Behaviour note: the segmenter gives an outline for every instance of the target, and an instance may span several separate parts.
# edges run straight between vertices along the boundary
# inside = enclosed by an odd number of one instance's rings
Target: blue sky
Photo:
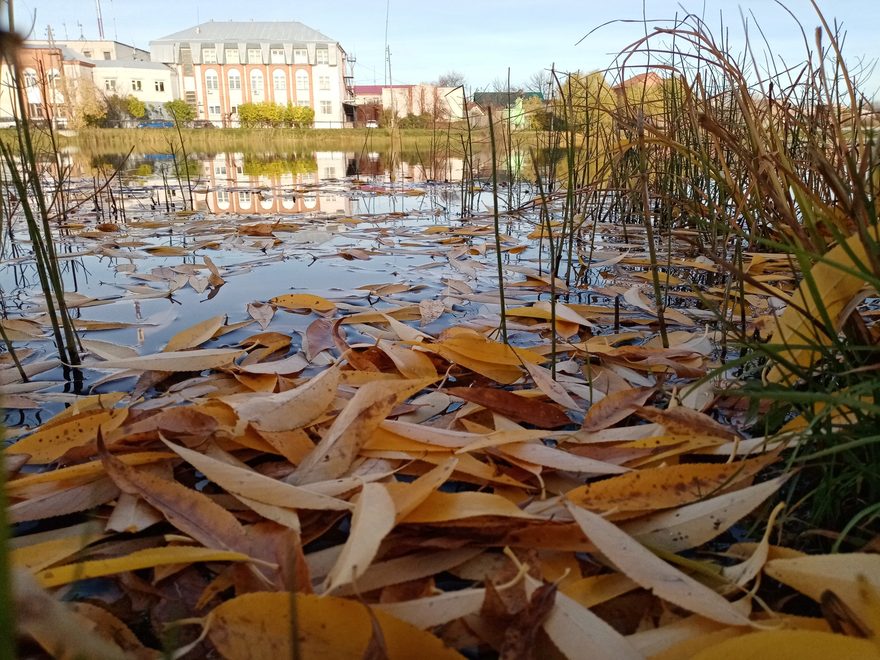
[[[804,41],[794,19],[772,0],[707,0],[675,2],[671,0],[556,0],[552,2],[517,0],[443,0],[428,3],[411,0],[390,0],[388,40],[391,51],[391,70],[394,83],[429,82],[451,68],[464,73],[470,86],[481,89],[497,78],[506,78],[508,66],[514,84],[528,79],[535,72],[555,64],[560,71],[589,70],[608,67],[614,53],[643,34],[641,24],[620,22],[605,26],[575,46],[582,37],[601,24],[618,19],[640,19],[644,13],[649,19],[670,19],[686,10],[701,16],[716,31],[722,14],[735,51],[742,45],[742,14],[754,13],[774,53],[792,64],[803,59]],[[384,60],[386,0],[319,2],[244,2],[240,0],[101,0],[106,37],[148,48],[148,41],[207,20],[298,20],[334,38],[358,58],[354,73],[359,84],[384,83]],[[87,38],[97,38],[95,3],[91,0],[15,0],[18,26],[34,24],[33,34],[45,39],[46,26],[51,24],[57,38],[80,36],[80,27]],[[849,62],[879,58],[880,1],[837,0],[820,2],[827,19],[837,18],[848,32],[845,50]],[[808,0],[790,0],[785,4],[804,26],[811,47],[818,20]],[[875,71],[866,90],[872,97],[880,86],[880,71]]]

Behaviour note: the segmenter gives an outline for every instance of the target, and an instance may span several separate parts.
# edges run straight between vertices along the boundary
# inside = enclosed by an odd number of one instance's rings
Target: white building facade
[[[169,65],[176,73],[178,96],[197,109],[197,118],[211,121],[218,126],[238,126],[238,107],[244,103],[268,103],[311,107],[315,114],[314,127],[319,128],[339,128],[350,125],[353,118],[351,101],[353,94],[347,71],[346,53],[339,44],[321,33],[298,22],[215,22],[211,21],[151,42],[151,57],[154,62]]]

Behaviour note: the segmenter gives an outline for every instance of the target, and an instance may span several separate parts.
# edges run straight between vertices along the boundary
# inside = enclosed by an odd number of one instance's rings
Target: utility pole
[[[96,0],[96,5],[97,23],[99,35],[99,39],[104,41],[105,37],[100,0]]]

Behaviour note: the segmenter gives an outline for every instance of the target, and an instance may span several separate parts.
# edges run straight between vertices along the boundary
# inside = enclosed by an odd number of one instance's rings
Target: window
[[[188,47],[181,47],[180,52],[180,60],[184,76],[193,76],[194,74],[191,49]]]
[[[320,110],[322,114],[328,115],[332,113],[332,101],[320,101]]]
[[[301,99],[297,100],[296,105],[302,107],[309,107],[310,103],[308,99]]]
[[[219,115],[220,113],[220,106],[218,105],[209,105],[208,108],[208,114],[211,115]]]
[[[323,48],[316,51],[316,60],[317,64],[329,64],[329,52],[327,48]]]
[[[212,70],[210,70],[205,73],[205,83],[206,89],[209,93],[215,91],[219,89],[219,81],[217,73]]]
[[[241,90],[241,77],[239,71],[229,71],[229,90]]]
[[[217,189],[216,193],[217,199],[218,204],[228,205],[230,200],[229,192],[224,189]]]
[[[294,60],[294,64],[308,64],[308,53],[307,49],[299,48],[293,50]]]
[[[56,89],[59,78],[60,80],[60,75],[57,69],[50,69],[46,75],[48,86],[52,89]]]
[[[41,103],[30,103],[28,107],[29,107],[29,117],[34,118],[43,117],[43,107]]]
[[[37,75],[35,69],[26,69],[24,73],[24,83],[26,87],[33,87],[37,86]]]
[[[142,91],[142,81],[138,79],[132,79],[131,82],[131,87],[132,91]]]
[[[164,81],[159,80],[155,80],[157,81],[154,81],[154,88],[156,92],[164,92],[165,90]]]
[[[304,92],[309,92],[309,81],[308,74],[302,70],[298,70],[296,73],[296,87],[297,91]]]
[[[322,75],[319,78],[319,89],[325,91],[330,91],[330,76]]]
[[[86,49],[83,51],[83,55],[87,58],[91,58],[92,56],[92,51],[88,49]]]
[[[254,96],[262,96],[263,92],[263,84],[264,86],[263,76],[262,72],[258,71],[252,71],[250,79],[251,83],[251,94]]]
[[[238,193],[240,205],[246,207],[250,205],[251,201],[251,191],[242,191]]]
[[[220,165],[216,165],[214,169],[215,175],[220,175],[225,176],[227,173],[227,166],[224,164],[218,164]]]
[[[329,166],[324,168],[324,174],[323,179],[332,179],[336,177],[336,170],[335,166]]]
[[[252,48],[247,49],[248,62],[252,64],[258,64],[262,63],[262,51],[258,48],[254,49]]]
[[[197,100],[195,91],[186,91],[184,100],[188,104],[194,106]]]
[[[202,63],[216,63],[217,61],[216,48],[202,48]]]
[[[104,79],[104,87],[105,91],[115,92],[117,88],[116,82],[117,83],[116,79]]]
[[[110,60],[111,58],[111,51],[103,51],[103,59],[106,60]]]
[[[285,63],[284,52],[283,48],[272,48],[270,51],[270,59],[271,63]]]
[[[236,48],[226,48],[224,56],[225,63],[230,64],[240,64],[239,50]]]
[[[274,90],[279,91],[286,91],[287,87],[286,81],[286,77],[283,71],[277,69],[273,74],[273,82]]]

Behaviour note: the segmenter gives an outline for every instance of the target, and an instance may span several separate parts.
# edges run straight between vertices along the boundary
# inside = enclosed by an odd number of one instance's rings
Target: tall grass
[[[616,61],[613,104],[602,103],[604,80],[595,80],[597,94],[577,93],[589,77],[570,75],[558,85],[567,152],[558,178],[566,188],[565,207],[557,242],[580,246],[585,263],[592,261],[594,236],[585,237],[577,218],[617,222],[626,243],[642,237],[648,252],[660,333],[668,346],[663,312],[677,292],[669,283],[673,251],[686,250],[715,262],[717,270],[703,284],[718,287],[723,294],[703,299],[715,312],[726,345],[739,352],[733,366],[745,377],[742,392],[763,410],[756,430],[768,434],[796,431],[799,440],[790,454],[791,464],[803,466],[790,489],[795,515],[816,526],[843,527],[863,540],[867,523],[880,516],[880,436],[880,334],[858,307],[864,296],[876,298],[880,283],[880,249],[877,228],[880,149],[867,119],[868,100],[860,93],[858,78],[847,67],[840,51],[841,38],[816,8],[818,23],[812,46],[804,31],[805,59],[799,67],[774,66],[774,56],[756,53],[749,42],[738,55],[697,17],[688,15],[672,27],[660,27],[624,49]],[[770,321],[771,337],[751,329],[747,312],[751,292],[783,297],[804,322],[792,332],[784,331],[785,321]],[[847,280],[856,290],[841,308],[833,281],[818,281],[812,271],[823,263],[832,280]],[[764,271],[754,252],[789,254],[787,268]],[[779,293],[791,278],[800,283],[800,293]],[[588,120],[589,113],[605,113],[602,123]],[[560,272],[560,251],[553,253],[555,272]],[[770,61],[770,70],[759,70],[756,61]],[[653,72],[656,78],[634,76]]]

